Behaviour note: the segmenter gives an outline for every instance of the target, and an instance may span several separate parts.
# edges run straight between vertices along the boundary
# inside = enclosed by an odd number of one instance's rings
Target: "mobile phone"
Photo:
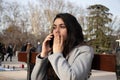
[[[54,35],[49,42],[50,47],[52,48],[53,45]]]

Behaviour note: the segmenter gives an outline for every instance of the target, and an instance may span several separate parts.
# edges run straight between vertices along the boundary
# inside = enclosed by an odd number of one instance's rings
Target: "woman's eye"
[[[53,26],[52,29],[55,29],[57,27]]]
[[[55,29],[58,27],[61,28],[66,28],[66,26],[64,25],[58,25],[60,26],[53,25],[52,29],[54,30]]]
[[[66,28],[66,26],[64,25],[59,26],[62,28]]]

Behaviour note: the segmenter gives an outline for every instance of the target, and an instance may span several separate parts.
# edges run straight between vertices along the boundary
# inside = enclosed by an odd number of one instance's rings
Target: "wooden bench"
[[[19,52],[18,55],[18,61],[22,62],[26,62],[27,64],[27,53],[25,52]],[[29,62],[34,63],[35,63],[36,55],[39,53],[35,52],[31,54],[32,58],[31,56],[31,61]]]
[[[92,69],[99,70],[108,71],[115,72],[116,70],[116,58],[115,54],[95,54],[94,57],[92,64]]]
[[[99,70],[108,71],[115,72],[116,70],[116,56],[113,54],[95,54],[94,57],[92,64],[92,69]],[[27,53],[25,52],[19,52],[18,55],[18,61],[25,62],[27,62]],[[31,54],[32,58],[31,56],[31,63],[35,63],[36,55],[39,54],[35,52]]]

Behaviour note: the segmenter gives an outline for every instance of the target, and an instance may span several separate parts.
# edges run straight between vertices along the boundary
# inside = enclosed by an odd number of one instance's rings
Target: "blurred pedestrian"
[[[22,46],[21,50],[22,52],[26,51],[27,45],[27,43],[24,43]]]
[[[31,48],[32,48],[32,44],[28,42],[27,44],[26,51],[28,53],[29,53]]]
[[[2,62],[3,60],[4,62],[4,57],[6,53],[5,44],[2,44],[1,42],[0,46],[0,50],[1,58],[0,56]]]
[[[36,52],[39,52],[37,53],[41,52],[42,47],[39,41],[37,44]]]
[[[7,54],[8,54],[6,58],[6,62],[9,57],[10,57],[10,61],[12,61],[13,52],[13,48],[12,44],[9,44],[7,50]]]

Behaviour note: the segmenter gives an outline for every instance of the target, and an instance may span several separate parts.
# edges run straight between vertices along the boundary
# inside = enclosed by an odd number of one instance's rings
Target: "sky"
[[[83,7],[84,8],[88,7],[89,5],[100,4],[104,5],[105,6],[111,10],[109,12],[116,16],[120,16],[120,0],[69,0],[69,1],[74,3],[75,4]]]
[[[113,14],[115,16],[120,16],[120,0],[66,0],[71,2],[72,2],[72,3],[84,8],[86,8],[90,5],[99,4],[101,4],[105,6],[111,10],[109,12]],[[35,0],[4,0],[7,1],[17,1],[22,3],[23,4],[27,4],[27,1],[37,1]]]

